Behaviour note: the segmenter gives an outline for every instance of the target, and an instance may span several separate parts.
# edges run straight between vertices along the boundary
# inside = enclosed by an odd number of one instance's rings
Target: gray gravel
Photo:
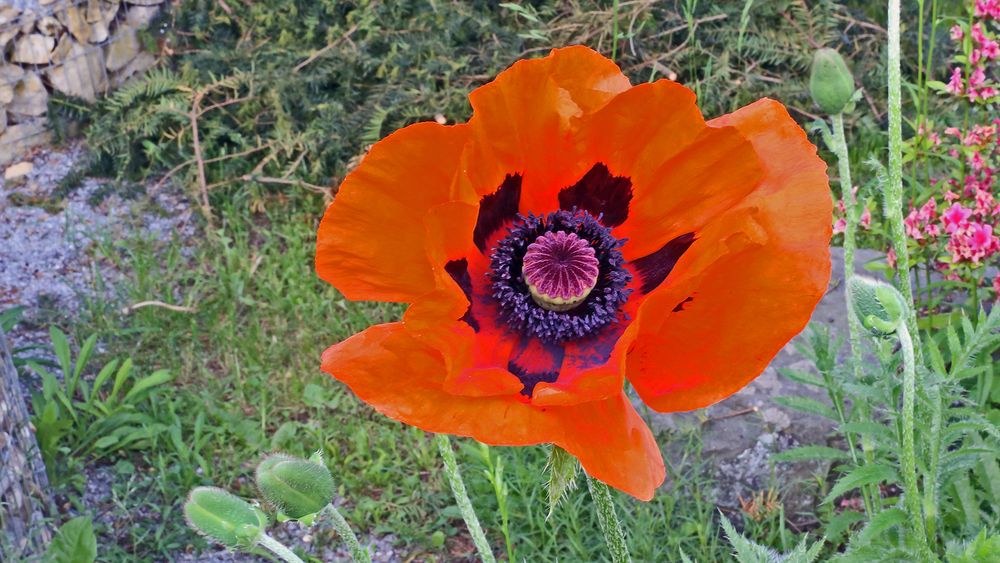
[[[176,234],[183,240],[191,240],[197,230],[192,211],[183,197],[165,190],[124,200],[109,180],[87,178],[72,190],[60,189],[60,183],[83,159],[83,150],[77,143],[64,148],[40,150],[25,160],[33,164],[33,170],[25,177],[6,183],[0,175],[0,310],[20,305],[28,309],[28,320],[42,311],[57,319],[71,318],[77,313],[83,296],[115,300],[114,288],[125,276],[110,261],[97,259],[95,248],[99,242],[142,236],[166,241]],[[22,327],[11,334],[15,346],[45,340],[45,336]],[[95,284],[98,280],[104,283],[104,295],[98,295]]]

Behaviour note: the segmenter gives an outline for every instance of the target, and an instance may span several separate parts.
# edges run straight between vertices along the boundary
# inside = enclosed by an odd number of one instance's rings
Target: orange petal
[[[604,400],[567,407],[535,407],[513,395],[476,397],[452,395],[443,389],[446,377],[443,360],[438,352],[416,340],[399,322],[374,326],[328,349],[323,355],[323,370],[346,384],[364,401],[386,416],[431,432],[446,433],[472,437],[487,444],[518,446],[554,442],[580,459],[582,466],[593,476],[640,499],[648,500],[665,477],[662,457],[650,431],[622,393]]]
[[[604,162],[613,174],[630,178],[634,194],[625,223],[613,231],[616,237],[629,239],[622,251],[626,259],[631,260],[648,255],[681,234],[698,230],[713,217],[734,205],[754,189],[764,172],[751,145],[735,128],[708,127],[695,103],[695,95],[683,86],[666,79],[654,83],[639,85],[619,95],[587,119],[581,130],[581,137],[587,151],[586,162]]]
[[[468,138],[468,128],[464,125],[447,127],[432,123],[418,123],[397,131],[374,145],[358,167],[342,183],[334,200],[327,209],[318,231],[316,269],[319,276],[334,285],[349,299],[361,299],[410,302],[435,287],[434,275],[428,258],[424,216],[434,207],[459,197],[456,179],[461,161],[461,154]]]
[[[586,163],[576,156],[577,149],[572,137],[582,118],[595,112],[619,93],[629,88],[629,81],[614,63],[587,47],[575,46],[554,50],[544,58],[519,61],[498,75],[494,81],[470,93],[473,116],[469,122],[475,142],[468,156],[471,186],[482,196],[495,191],[507,173],[523,173],[524,181],[521,210],[542,213],[559,208],[554,194],[581,176],[594,163]]]
[[[751,142],[764,169],[764,178],[749,195],[729,211],[707,223],[664,284],[646,298],[637,315],[638,335],[627,360],[627,376],[650,407],[664,412],[690,410],[707,406],[733,394],[762,372],[779,350],[806,325],[814,308],[827,288],[830,268],[829,247],[832,206],[825,164],[816,154],[816,149],[780,103],[764,99],[709,123],[711,127],[734,127]]]

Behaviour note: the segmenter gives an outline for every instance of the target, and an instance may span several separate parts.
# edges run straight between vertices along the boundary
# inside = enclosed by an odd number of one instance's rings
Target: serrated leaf
[[[577,459],[560,447],[553,445],[551,449],[547,467],[549,477],[548,486],[548,492],[549,510],[546,518],[550,518],[556,507],[564,498],[566,494],[577,486],[577,475],[579,468],[579,463]]]
[[[48,563],[92,563],[96,560],[97,552],[96,538],[93,529],[91,518],[86,516],[79,516],[68,521],[60,527],[44,556],[44,560]]]
[[[882,482],[895,482],[898,478],[896,472],[892,467],[876,463],[873,463],[856,468],[841,477],[821,503],[828,503],[847,492],[854,489],[870,484],[874,484]]]
[[[908,514],[904,511],[898,508],[891,508],[882,511],[875,515],[860,533],[856,541],[860,545],[869,544],[875,538],[894,526],[901,525],[909,520]]]
[[[865,519],[865,515],[860,512],[851,510],[847,510],[837,514],[831,518],[824,530],[826,536],[832,540],[836,540],[838,538],[854,524]]]
[[[779,368],[778,371],[781,375],[793,381],[807,385],[821,387],[825,387],[824,382],[813,374],[802,370],[795,370],[788,368]]]

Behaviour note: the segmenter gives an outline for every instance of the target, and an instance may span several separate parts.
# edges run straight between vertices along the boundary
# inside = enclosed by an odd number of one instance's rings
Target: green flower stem
[[[292,550],[265,533],[261,535],[261,536],[257,544],[267,549],[279,557],[279,558],[288,563],[304,563],[304,561],[295,554]]]
[[[904,227],[902,192],[902,143],[901,120],[900,19],[900,0],[889,0],[888,7],[888,112],[889,144],[888,181],[884,191],[884,207],[889,229],[890,240],[895,251],[897,259],[898,282],[897,286],[908,305],[906,316],[907,331],[912,339],[912,348],[922,355],[911,284],[910,261]]]
[[[444,434],[436,434],[436,440],[445,465],[445,470],[458,506],[482,561],[486,563],[495,563],[495,558],[469,498],[461,476],[449,437]]]
[[[589,490],[592,498],[597,508],[599,522],[614,563],[626,563],[631,561],[621,525],[616,515],[612,497],[608,485],[588,475],[587,480]]]
[[[351,528],[348,522],[331,502],[321,511],[321,515],[328,514],[331,518],[334,527],[338,534],[347,544],[351,554],[353,561],[361,563],[370,563],[371,559],[367,548],[361,546],[356,535]]]
[[[928,546],[921,504],[921,496],[918,489],[917,480],[914,437],[915,383],[915,358],[913,344],[905,324],[901,322],[897,332],[902,352],[904,365],[902,420],[902,451],[901,466],[903,471],[905,504],[910,516],[914,538],[919,551],[930,560],[935,560]]]
[[[853,309],[850,295],[845,289],[855,274],[856,233],[859,220],[857,206],[853,195],[850,163],[843,123],[843,114],[839,113],[832,116],[832,127],[833,150],[837,159],[841,192],[845,207],[845,218],[846,224],[843,243],[844,261],[845,301],[849,312]],[[862,348],[860,335],[862,329],[855,315],[848,313],[848,330],[855,380],[862,380]],[[871,486],[866,486],[861,489],[866,512],[870,518],[874,514],[874,494]],[[845,433],[853,463],[858,464],[853,434],[849,432]],[[847,422],[841,414],[842,423]]]

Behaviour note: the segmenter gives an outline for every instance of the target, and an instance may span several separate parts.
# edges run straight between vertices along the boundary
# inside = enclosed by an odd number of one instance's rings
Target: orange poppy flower
[[[626,377],[647,405],[663,413],[707,407],[740,389],[760,373],[782,346],[803,328],[828,284],[832,205],[824,162],[780,103],[765,99],[706,123],[689,89],[666,79],[633,87],[615,64],[586,47],[558,48],[545,58],[520,61],[471,94],[472,119],[454,127],[422,122],[403,128],[374,145],[360,165],[344,181],[318,228],[316,272],[350,299],[410,303],[401,321],[372,327],[326,350],[322,367],[384,415],[429,431],[469,436],[490,445],[556,444],[576,456],[590,475],[640,499],[649,500],[665,476],[663,460],[653,436],[622,389]]]

